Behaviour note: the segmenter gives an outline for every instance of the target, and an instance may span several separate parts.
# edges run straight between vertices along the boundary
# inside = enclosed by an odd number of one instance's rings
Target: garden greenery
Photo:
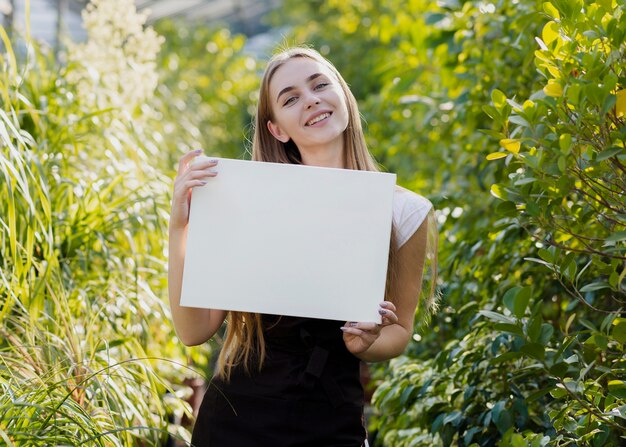
[[[621,446],[626,440],[626,283],[626,145],[626,5],[621,1],[403,1],[288,0],[271,20],[291,27],[290,41],[311,43],[336,63],[360,102],[369,145],[383,167],[398,174],[401,184],[433,200],[441,234],[440,269],[441,309],[428,327],[418,327],[405,356],[372,368],[375,413],[369,424],[377,446]],[[1,29],[4,48],[0,64],[0,438],[6,445],[160,445],[169,436],[190,439],[179,419],[189,411],[183,379],[195,376],[188,363],[206,368],[212,345],[190,351],[176,340],[166,304],[165,243],[170,188],[177,158],[185,151],[201,147],[209,154],[243,158],[258,82],[259,61],[245,53],[245,38],[209,27],[162,22],[152,31],[127,0],[97,0],[85,11],[89,41],[68,46],[67,64],[59,65],[47,48],[30,41],[13,45]]]
[[[380,161],[408,187],[431,198],[439,212],[442,240],[440,253],[442,309],[429,327],[418,332],[406,355],[376,369],[373,402],[379,412],[371,424],[378,445],[399,446],[543,446],[547,445],[616,446],[626,443],[625,276],[626,244],[626,123],[624,119],[626,92],[626,5],[618,1],[587,2],[572,0],[499,2],[467,1],[374,1],[287,2],[296,41],[311,41],[330,56],[356,92],[367,124],[368,142]]]
[[[49,48],[28,39],[11,41],[1,28],[4,48],[0,63],[0,444],[5,445],[162,445],[168,437],[190,440],[189,431],[180,425],[183,415],[190,416],[190,406],[182,398],[189,394],[183,379],[204,374],[196,368],[205,365],[210,354],[208,347],[192,350],[183,348],[172,328],[166,296],[166,234],[170,191],[176,160],[186,151],[214,140],[243,148],[244,131],[229,140],[221,136],[227,126],[244,128],[243,114],[237,110],[238,125],[233,126],[233,117],[217,113],[232,98],[207,98],[198,111],[200,101],[189,103],[176,78],[178,70],[159,53],[165,39],[145,24],[145,16],[135,13],[131,0],[94,0],[83,13],[89,40],[67,46],[67,64],[56,62]],[[251,79],[249,59],[241,54],[241,42],[217,32],[201,36],[223,57],[203,67],[206,76],[216,73]],[[197,127],[211,117],[214,129]],[[217,144],[209,147],[215,153],[229,153]],[[193,358],[196,371],[188,367],[189,358]],[[182,65],[192,58],[180,57]]]

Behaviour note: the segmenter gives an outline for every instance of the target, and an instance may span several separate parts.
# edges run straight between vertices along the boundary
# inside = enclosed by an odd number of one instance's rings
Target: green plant
[[[189,438],[178,426],[168,426],[168,415],[190,413],[189,406],[177,399],[162,399],[168,389],[174,395],[185,389],[166,380],[187,371],[185,358],[173,339],[167,308],[161,298],[164,292],[164,238],[167,213],[167,181],[160,175],[168,156],[162,154],[157,165],[146,166],[149,152],[137,143],[148,131],[146,121],[130,120],[137,110],[123,110],[110,103],[109,109],[97,110],[100,97],[115,97],[105,86],[79,93],[77,86],[84,70],[75,63],[61,68],[49,52],[25,38],[25,54],[14,54],[12,45],[2,31],[6,53],[2,58],[0,128],[0,334],[0,435],[6,445],[107,445],[160,444],[169,434]],[[162,356],[169,344],[170,358]]]
[[[625,7],[611,2],[571,3],[555,1],[544,3],[544,11],[552,18],[543,27],[535,62],[545,86],[520,104],[496,89],[492,93],[495,123],[503,129],[499,140],[506,151],[491,154],[492,159],[506,154],[507,181],[492,186],[493,193],[503,200],[497,210],[513,225],[523,228],[539,247],[538,256],[526,258],[541,265],[558,283],[558,314],[549,320],[537,311],[527,324],[530,328],[541,325],[556,330],[560,341],[552,351],[546,343],[525,346],[551,384],[543,389],[554,397],[549,414],[561,440],[578,441],[582,445],[619,445],[618,436],[626,434],[626,364],[624,360],[626,321],[622,316],[626,299],[626,244],[626,183],[624,179],[626,155],[626,130],[623,105],[617,103],[617,98],[626,87],[624,29]]]
[[[374,368],[375,387],[373,402],[379,411],[370,427],[381,445],[619,445],[624,435],[623,386],[624,197],[623,154],[624,16],[621,2],[533,1],[505,2],[346,2],[289,3],[294,40],[311,42],[328,54],[356,90],[366,120],[368,141],[378,159],[407,187],[430,197],[437,207],[442,243],[440,252],[442,307],[429,328],[418,329],[405,357]]]

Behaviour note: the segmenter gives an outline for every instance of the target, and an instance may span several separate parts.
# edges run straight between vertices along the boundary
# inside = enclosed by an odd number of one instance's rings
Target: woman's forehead
[[[326,76],[331,77],[332,73],[326,65],[307,57],[292,57],[276,69],[270,82],[270,91],[278,91],[283,88],[291,86],[296,86],[302,83],[306,83],[312,76],[319,73]]]

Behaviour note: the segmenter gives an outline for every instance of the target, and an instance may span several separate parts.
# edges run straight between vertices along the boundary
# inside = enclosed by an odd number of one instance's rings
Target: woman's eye
[[[294,97],[289,97],[284,103],[283,105],[285,106],[290,104],[294,101],[295,101],[296,98]]]
[[[328,85],[330,84],[323,82],[321,83],[316,85],[315,88],[317,90],[318,90],[327,86]]]

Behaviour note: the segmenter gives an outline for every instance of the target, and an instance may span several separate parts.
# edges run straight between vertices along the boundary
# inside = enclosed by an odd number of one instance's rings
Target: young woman
[[[363,422],[363,390],[360,383],[360,361],[381,361],[401,355],[412,336],[414,317],[422,286],[422,273],[427,255],[436,264],[436,234],[430,201],[416,194],[397,187],[394,199],[393,224],[385,301],[381,302],[378,311],[382,316],[382,324],[367,322],[347,322],[189,308],[179,306],[190,198],[193,188],[203,186],[217,174],[217,162],[209,160],[190,163],[202,151],[194,151],[182,156],[175,182],[170,225],[169,294],[175,328],[181,341],[188,345],[197,345],[209,340],[226,320],[226,337],[218,361],[217,371],[206,392],[193,432],[192,444],[196,446],[334,446],[358,447],[366,444],[366,433]],[[269,62],[261,85],[253,146],[253,160],[374,171],[378,169],[366,147],[356,102],[346,83],[334,67],[318,53],[308,48],[292,48],[275,55]]]

